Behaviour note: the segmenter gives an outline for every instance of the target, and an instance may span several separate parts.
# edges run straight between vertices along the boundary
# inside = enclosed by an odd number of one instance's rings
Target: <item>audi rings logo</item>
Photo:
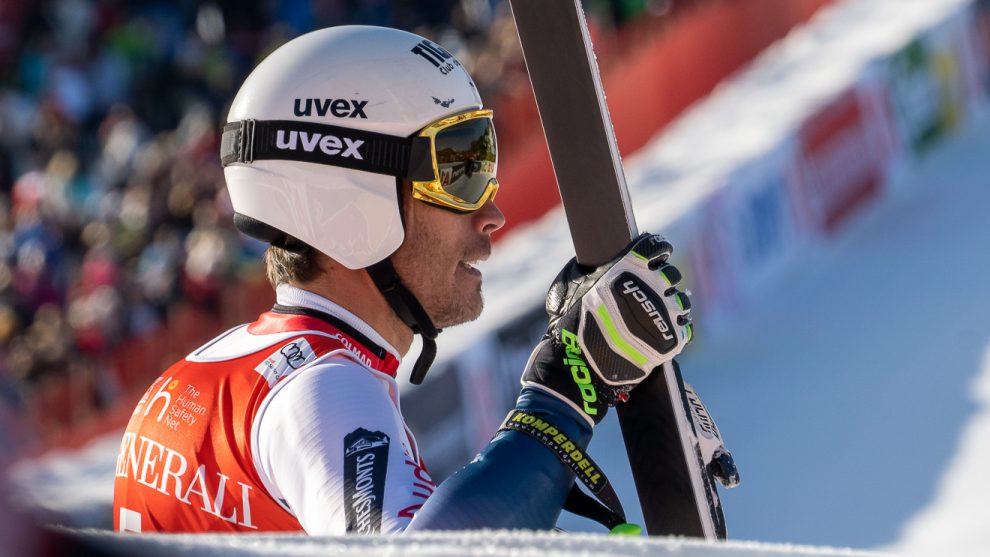
[[[306,358],[302,349],[294,341],[281,348],[280,352],[285,358],[288,365],[294,369],[297,369],[306,363]]]

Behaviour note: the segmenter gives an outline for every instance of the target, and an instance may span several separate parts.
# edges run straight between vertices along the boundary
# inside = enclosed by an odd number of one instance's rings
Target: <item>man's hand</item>
[[[597,268],[588,268],[571,259],[551,285],[546,304],[549,320],[548,331],[531,356],[521,380],[524,387],[534,387],[554,395],[574,408],[593,426],[602,420],[608,408],[625,399],[630,391],[656,368],[674,358],[693,337],[689,299],[675,287],[681,279],[681,273],[666,261],[672,252],[672,245],[659,235],[643,234],[632,242],[619,258]]]

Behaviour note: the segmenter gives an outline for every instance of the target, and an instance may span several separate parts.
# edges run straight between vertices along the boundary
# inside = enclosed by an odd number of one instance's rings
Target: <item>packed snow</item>
[[[737,557],[884,557],[885,553],[849,549],[749,542],[732,542],[713,544],[698,540],[647,538],[629,538],[588,534],[564,534],[512,531],[479,531],[460,533],[422,533],[393,537],[370,537],[346,536],[325,538],[300,536],[252,535],[235,536],[195,535],[121,536],[106,532],[88,531],[71,534],[96,546],[108,546],[127,555],[164,556],[184,555],[192,557],[205,556],[241,557],[278,555],[285,557],[455,557],[489,557],[495,555],[510,555],[514,557]]]

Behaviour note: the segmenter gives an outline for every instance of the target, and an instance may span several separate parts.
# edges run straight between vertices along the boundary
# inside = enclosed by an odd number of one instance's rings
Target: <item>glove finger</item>
[[[665,265],[657,269],[659,273],[665,280],[670,288],[665,289],[663,295],[668,296],[673,293],[673,287],[677,286],[683,278],[681,273],[677,268],[672,265]]]
[[[666,261],[673,252],[673,245],[660,235],[648,234],[642,234],[634,243],[629,250],[637,256],[648,261],[651,268]]]
[[[682,313],[676,317],[676,322],[678,326],[682,328],[681,336],[684,340],[686,344],[690,344],[694,337],[693,332],[693,318],[691,314],[691,304],[689,296],[685,293],[679,290],[675,290],[672,297],[679,307]]]

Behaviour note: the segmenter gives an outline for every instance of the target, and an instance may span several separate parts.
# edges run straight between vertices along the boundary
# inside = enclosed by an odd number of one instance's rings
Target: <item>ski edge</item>
[[[726,539],[727,535],[721,504],[714,481],[704,462],[693,419],[686,401],[682,375],[674,363],[666,363],[662,368],[672,403],[675,409],[677,426],[684,456],[691,482],[698,513],[706,539]]]

